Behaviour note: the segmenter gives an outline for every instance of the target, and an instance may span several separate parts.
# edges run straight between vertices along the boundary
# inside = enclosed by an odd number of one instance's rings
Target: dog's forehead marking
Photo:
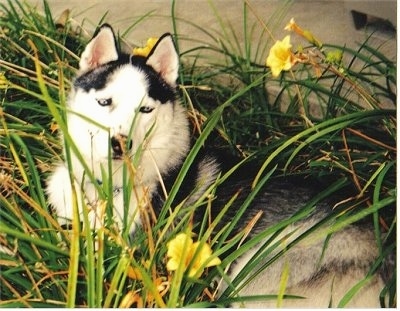
[[[117,80],[125,87],[132,89],[136,89],[136,87],[147,87],[148,96],[164,104],[165,103],[175,101],[175,88],[169,85],[150,67],[140,62],[129,62],[123,61],[110,62],[83,74],[76,79],[74,83],[74,88],[82,89],[87,92],[91,89],[100,90],[107,88],[110,83],[114,80]],[[123,79],[123,84],[119,81]]]
[[[134,68],[128,63],[116,62],[112,62],[95,68],[77,77],[73,84],[77,88],[82,89],[87,92],[92,89],[99,90],[104,89],[108,84],[110,82],[110,78],[114,77],[116,72],[120,72],[124,67],[130,68]]]

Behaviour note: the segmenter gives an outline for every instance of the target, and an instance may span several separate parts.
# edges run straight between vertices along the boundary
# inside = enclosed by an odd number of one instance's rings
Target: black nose
[[[120,157],[124,154],[123,153],[132,148],[132,141],[130,140],[128,146],[127,144],[128,138],[126,135],[118,134],[112,137],[111,138],[111,145],[113,152],[113,157],[116,158]]]

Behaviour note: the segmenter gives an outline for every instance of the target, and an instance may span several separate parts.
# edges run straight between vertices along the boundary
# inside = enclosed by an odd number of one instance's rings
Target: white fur
[[[89,218],[93,227],[98,227],[102,222],[103,213],[96,211],[99,205],[98,183],[103,183],[103,173],[111,171],[112,183],[115,190],[112,197],[114,208],[114,217],[121,224],[126,217],[133,218],[132,231],[140,221],[138,208],[148,203],[148,199],[155,187],[160,175],[180,163],[188,151],[189,141],[188,123],[185,110],[180,105],[173,103],[161,103],[148,96],[148,86],[143,72],[130,64],[125,64],[113,73],[104,89],[98,90],[92,89],[87,92],[78,88],[71,92],[68,104],[67,117],[68,133],[90,171],[95,176],[95,181],[90,180],[77,154],[71,151],[72,183],[66,164],[60,163],[48,181],[47,191],[50,203],[55,209],[59,219],[72,219],[74,199],[72,185],[77,195],[77,204],[81,214],[85,205],[89,210]],[[80,72],[83,73],[109,61],[115,60],[116,55],[114,50],[113,35],[108,28],[104,28],[88,45],[82,56]],[[177,60],[172,61],[172,68],[166,63],[177,57],[172,41],[168,36],[159,45],[149,60],[157,65],[167,80],[171,81],[177,77]],[[122,158],[109,160],[110,150],[110,138],[117,135],[127,136],[131,133],[132,148],[127,155],[130,159],[127,164]],[[133,185],[129,202],[123,202],[122,188],[126,182],[123,177],[124,166]],[[100,106],[97,100],[112,98],[112,104],[108,106]],[[149,113],[138,113],[139,106],[155,108]],[[127,204],[128,214],[123,213]],[[159,48],[163,52],[156,52]]]
[[[269,255],[262,259],[262,264],[284,249],[284,254],[276,261],[272,263],[240,290],[239,296],[270,295],[278,295],[285,269],[288,275],[284,291],[285,295],[295,295],[303,298],[283,298],[280,306],[277,299],[247,302],[236,305],[248,308],[274,308],[278,307],[317,308],[337,307],[340,302],[352,287],[365,278],[367,274],[366,265],[370,259],[378,257],[378,250],[372,246],[374,242],[374,236],[371,231],[361,235],[357,228],[349,227],[333,234],[328,242],[327,248],[323,254],[324,243],[326,238],[326,227],[297,243],[290,249],[286,251],[286,247],[314,224],[316,220],[312,220],[301,225],[293,225],[284,230],[270,245],[278,242],[278,247]],[[375,274],[365,286],[361,288],[345,307],[380,307],[379,293],[384,286],[383,282],[379,275]],[[242,255],[232,267],[228,276],[233,280],[243,269],[262,246],[263,242]],[[356,265],[344,271],[345,267],[338,267],[332,266],[330,271],[318,277],[319,266],[340,263],[346,261],[351,262]],[[221,293],[225,290],[227,285],[222,282]],[[240,283],[242,284],[251,276],[249,275]],[[353,243],[356,236],[358,243]]]
[[[193,204],[200,199],[214,182],[217,178],[220,172],[220,167],[216,160],[212,157],[206,157],[198,163],[198,176],[193,184],[193,189],[191,193],[186,200],[185,205],[189,206]]]

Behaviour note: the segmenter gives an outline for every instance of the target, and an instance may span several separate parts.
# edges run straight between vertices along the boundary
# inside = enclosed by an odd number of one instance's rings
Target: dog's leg
[[[66,226],[73,216],[73,198],[70,177],[68,170],[65,166],[61,164],[55,170],[53,174],[49,178],[46,191],[48,195],[48,200],[50,204],[58,218],[59,223]],[[79,189],[78,183],[75,183],[75,189]]]
[[[95,185],[87,183],[84,187],[85,194],[82,193],[80,184],[75,179],[72,184],[67,167],[62,164],[57,166],[54,172],[50,177],[48,181],[48,185],[46,191],[48,195],[48,200],[58,218],[58,222],[62,225],[69,225],[74,216],[74,204],[76,204],[78,208],[80,217],[82,216],[83,206],[84,202],[90,202],[86,205],[89,207],[88,214],[89,221],[91,229],[98,228],[102,222],[98,218],[95,210],[89,206],[96,204]],[[72,186],[74,187],[75,197],[73,193]],[[84,221],[81,217],[80,222]]]

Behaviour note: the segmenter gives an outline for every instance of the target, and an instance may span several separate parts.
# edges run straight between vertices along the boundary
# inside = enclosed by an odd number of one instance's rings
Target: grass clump
[[[68,21],[62,25],[56,24],[46,0],[44,15],[20,1],[9,1],[0,6],[0,42],[1,48],[0,71],[0,241],[2,249],[0,256],[0,306],[15,307],[87,306],[92,307],[192,307],[225,306],[247,298],[237,298],[234,293],[240,278],[218,299],[215,295],[214,276],[221,275],[233,260],[267,236],[276,234],[291,223],[306,216],[313,208],[312,202],[297,215],[268,229],[230,254],[225,254],[245,236],[246,230],[223,244],[233,226],[224,227],[214,236],[211,230],[218,226],[218,219],[209,227],[205,216],[199,235],[194,238],[199,254],[205,245],[211,245],[213,251],[210,262],[220,255],[222,264],[207,269],[200,279],[189,275],[181,265],[173,273],[167,271],[168,249],[166,243],[183,231],[189,236],[191,232],[191,211],[200,206],[211,206],[212,187],[188,209],[176,205],[172,214],[167,213],[187,169],[203,143],[229,146],[230,150],[243,158],[252,157],[259,165],[258,179],[254,181],[254,192],[243,202],[243,210],[272,174],[303,175],[332,181],[331,190],[320,194],[321,198],[341,191],[343,185],[353,185],[359,194],[349,205],[350,211],[338,219],[331,230],[336,230],[350,223],[372,217],[381,254],[371,274],[376,271],[395,249],[396,153],[396,64],[369,44],[368,39],[356,49],[324,43],[299,31],[292,33],[301,37],[305,44],[301,50],[288,50],[292,66],[273,78],[265,62],[271,40],[270,25],[266,26],[245,1],[243,8],[245,41],[241,44],[232,29],[215,13],[221,24],[221,33],[203,30],[209,42],[193,42],[194,48],[180,52],[183,65],[180,77],[180,88],[186,105],[190,108],[191,119],[197,126],[197,141],[187,159],[162,213],[158,220],[144,212],[144,226],[135,235],[134,241],[111,222],[95,232],[63,229],[47,205],[44,183],[54,161],[60,158],[61,146],[56,134],[63,122],[67,95],[86,37]],[[395,306],[396,275],[391,275],[385,289],[389,296],[389,306]],[[172,18],[178,45],[185,37],[177,32],[177,23],[197,26],[178,18],[173,10]],[[244,272],[242,277],[261,260],[258,255]],[[252,38],[259,35],[259,45],[254,46]],[[287,4],[276,14],[282,16]],[[241,221],[239,212],[233,222]],[[344,305],[353,292],[342,300]],[[233,196],[226,209],[235,201]]]

